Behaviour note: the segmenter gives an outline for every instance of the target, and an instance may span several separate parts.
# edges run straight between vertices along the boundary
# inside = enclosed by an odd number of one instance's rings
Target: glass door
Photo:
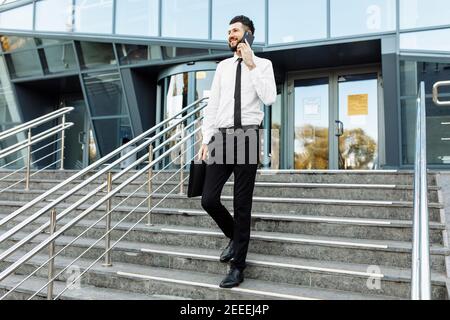
[[[286,138],[283,142],[285,146],[286,167],[301,170],[369,170],[378,168],[379,158],[379,111],[382,105],[379,100],[381,90],[378,67],[341,71],[337,70],[312,73],[293,74],[288,82],[289,107],[284,118],[287,122],[289,127]]]
[[[329,90],[330,86],[328,76],[323,78],[303,79],[295,80],[294,85],[294,169],[329,169]]]
[[[65,159],[64,168],[67,169],[78,170],[86,167],[89,163],[89,158],[93,159],[97,158],[96,146],[93,137],[92,131],[90,128],[87,116],[86,106],[84,100],[75,100],[71,101],[65,100],[62,105],[74,107],[73,111],[66,115],[66,121],[74,123],[74,125],[65,132]]]
[[[368,73],[370,74],[347,75],[343,74],[338,76],[338,118],[335,122],[336,126],[335,134],[338,136],[338,163],[339,169],[350,170],[357,169],[361,170],[376,169],[378,162],[378,73]]]

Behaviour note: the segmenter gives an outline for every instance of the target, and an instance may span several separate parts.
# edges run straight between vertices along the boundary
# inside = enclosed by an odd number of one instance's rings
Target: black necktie
[[[234,128],[242,128],[241,117],[241,68],[242,58],[237,59],[238,63],[238,64],[236,72],[235,91],[234,96],[235,101],[234,108]]]

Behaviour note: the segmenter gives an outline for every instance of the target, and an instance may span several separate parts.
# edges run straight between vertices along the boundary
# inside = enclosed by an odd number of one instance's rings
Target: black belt
[[[258,125],[245,125],[240,128],[236,128],[236,129],[234,127],[224,128],[219,128],[219,130],[221,133],[230,134],[234,134],[235,130],[239,130],[239,129],[245,131],[251,129],[258,129],[262,128]]]

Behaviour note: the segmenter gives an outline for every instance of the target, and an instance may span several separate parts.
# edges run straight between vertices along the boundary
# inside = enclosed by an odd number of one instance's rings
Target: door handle
[[[85,140],[86,132],[79,132],[78,137],[78,141],[79,143],[84,145],[86,143]]]
[[[335,120],[335,136],[339,137],[343,135],[344,133],[344,125],[341,121],[337,120]]]

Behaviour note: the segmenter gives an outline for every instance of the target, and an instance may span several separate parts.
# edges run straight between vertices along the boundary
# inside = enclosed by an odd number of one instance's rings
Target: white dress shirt
[[[221,61],[218,65],[213,81],[208,105],[204,108],[204,116],[202,128],[203,144],[208,144],[214,134],[218,132],[218,128],[234,127],[234,97],[236,73],[239,56],[236,53],[234,57]],[[254,63],[256,67],[250,71],[246,64],[242,61],[241,86],[241,121],[243,126],[250,125],[261,125],[265,113],[261,110],[263,105],[270,106],[276,101],[277,92],[272,63],[268,60],[254,56]]]

